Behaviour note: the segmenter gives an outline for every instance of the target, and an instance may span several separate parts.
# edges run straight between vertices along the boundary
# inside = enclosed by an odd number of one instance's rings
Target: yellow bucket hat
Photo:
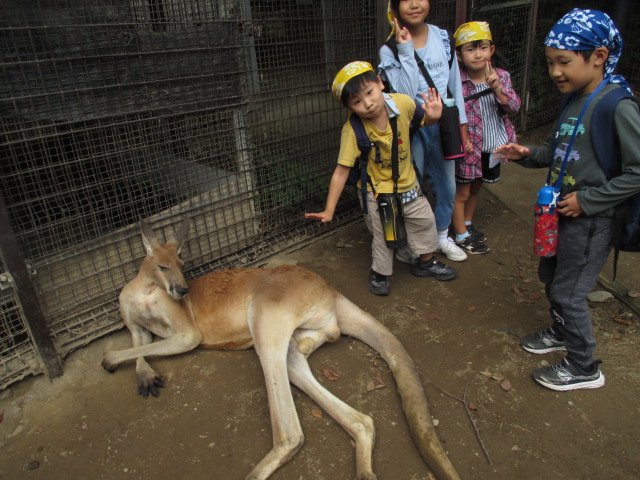
[[[456,48],[462,45],[473,41],[486,40],[492,41],[492,37],[488,22],[473,21],[475,22],[470,22],[460,25],[454,34]]]
[[[337,74],[332,85],[332,92],[335,99],[340,100],[344,87],[350,79],[367,71],[375,71],[370,63],[362,61],[354,61],[344,66]]]

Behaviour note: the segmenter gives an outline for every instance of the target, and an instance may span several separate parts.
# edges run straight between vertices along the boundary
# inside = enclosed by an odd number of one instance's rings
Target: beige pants
[[[413,253],[419,254],[432,253],[437,249],[437,233],[434,214],[426,197],[422,196],[404,205],[404,219],[407,236],[408,246]],[[372,269],[376,272],[383,275],[391,275],[393,271],[393,257],[394,251],[386,246],[384,235],[378,209],[377,201],[372,193],[368,191],[367,198],[368,214],[365,215],[365,224],[373,234],[372,251]]]

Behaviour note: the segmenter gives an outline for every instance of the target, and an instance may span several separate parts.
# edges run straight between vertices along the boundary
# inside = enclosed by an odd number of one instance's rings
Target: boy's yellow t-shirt
[[[390,94],[391,102],[387,101],[387,111],[392,117],[395,109],[398,113],[397,118],[398,142],[398,157],[399,169],[398,192],[406,192],[417,186],[417,180],[411,159],[409,133],[410,123],[417,105],[412,98],[403,94]],[[385,131],[381,131],[371,122],[363,117],[362,121],[369,139],[379,148],[380,154],[379,164],[375,161],[377,147],[370,150],[367,170],[376,193],[393,193],[394,187],[392,177],[391,154],[392,130],[389,122]],[[338,164],[351,168],[361,153],[358,147],[355,133],[349,121],[342,127]],[[367,185],[368,190],[371,191],[371,186]]]

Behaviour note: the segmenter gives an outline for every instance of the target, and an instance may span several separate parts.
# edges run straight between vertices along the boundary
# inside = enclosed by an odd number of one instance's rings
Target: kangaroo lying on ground
[[[147,224],[141,220],[142,237],[147,254],[137,276],[124,287],[119,298],[121,314],[132,335],[133,349],[105,352],[102,366],[111,373],[123,362],[135,359],[140,394],[158,396],[157,388],[163,386],[163,378],[151,368],[144,357],[173,355],[189,351],[198,346],[211,349],[238,350],[254,346],[259,356],[265,377],[273,434],[273,448],[247,476],[246,480],[266,479],[277,469],[293,457],[303,444],[304,436],[296,413],[289,381],[305,392],[349,433],[356,445],[356,479],[373,480],[377,478],[372,471],[372,454],[375,433],[373,420],[340,400],[323,387],[313,376],[306,358],[326,341],[334,342],[342,333],[358,339],[375,349],[388,364],[394,375],[414,441],[427,464],[439,480],[460,480],[436,435],[420,380],[412,360],[402,345],[387,328],[335,290],[319,276],[300,267],[284,266],[273,269],[243,268],[212,273],[192,281],[188,287],[181,270],[183,264],[178,255],[189,228],[187,219],[170,240],[162,245]],[[163,339],[153,343],[153,334]]]

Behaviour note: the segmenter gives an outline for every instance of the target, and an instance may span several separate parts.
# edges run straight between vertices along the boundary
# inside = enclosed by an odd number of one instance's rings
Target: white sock
[[[439,230],[437,231],[438,237],[438,242],[440,243],[444,243],[448,241],[448,228],[446,229]]]
[[[467,227],[473,223],[470,221],[465,221],[465,226],[467,226]]]

